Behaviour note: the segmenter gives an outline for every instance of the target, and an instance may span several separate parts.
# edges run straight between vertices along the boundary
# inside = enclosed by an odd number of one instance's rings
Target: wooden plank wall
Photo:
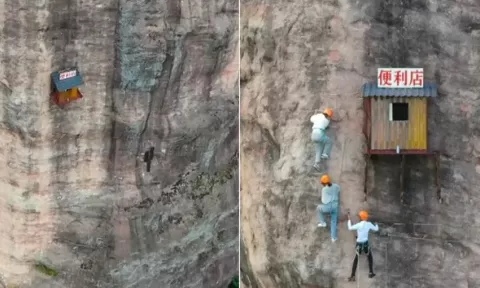
[[[409,100],[409,114],[413,117],[414,121],[410,121],[411,123],[409,127],[409,144],[408,142],[409,149],[427,149],[428,138],[427,123],[428,119],[427,110],[427,98],[413,98]]]
[[[371,101],[371,149],[396,149],[397,144],[402,149],[416,149],[423,150],[427,149],[427,98],[414,98],[398,97],[394,98],[380,97],[374,97]],[[389,103],[409,103],[409,121],[389,121]]]

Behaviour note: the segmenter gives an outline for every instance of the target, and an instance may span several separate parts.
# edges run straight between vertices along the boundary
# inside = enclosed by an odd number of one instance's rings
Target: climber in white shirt
[[[316,153],[314,166],[318,171],[321,167],[319,166],[321,159],[329,159],[332,146],[332,142],[330,138],[326,134],[325,130],[329,128],[330,121],[333,115],[333,111],[331,108],[327,108],[321,113],[311,116],[310,121],[313,124],[312,129],[311,140],[315,143],[315,147]]]
[[[362,221],[353,225],[351,223],[350,216],[348,213],[348,230],[357,230],[356,249],[356,254],[353,263],[352,272],[349,281],[355,281],[355,277],[358,261],[358,256],[363,253],[367,254],[369,269],[369,278],[373,278],[375,275],[373,271],[373,258],[368,240],[369,232],[370,230],[374,231],[378,231],[380,229],[376,223],[375,225],[368,221],[368,212],[363,210],[359,212],[359,216]]]

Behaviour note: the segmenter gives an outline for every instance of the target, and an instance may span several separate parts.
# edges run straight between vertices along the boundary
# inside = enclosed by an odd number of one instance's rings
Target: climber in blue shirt
[[[331,220],[330,225],[331,239],[334,243],[337,239],[337,224],[339,209],[339,198],[341,189],[339,185],[335,183],[331,183],[330,177],[325,174],[319,179],[323,187],[321,193],[321,202],[323,203],[317,206],[318,227],[326,227],[327,225],[325,219],[324,214],[330,214]]]

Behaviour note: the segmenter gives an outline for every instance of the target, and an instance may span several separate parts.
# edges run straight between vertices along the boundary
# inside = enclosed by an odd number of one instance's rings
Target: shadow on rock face
[[[399,67],[406,67],[413,65],[422,66],[423,63],[412,63],[412,61],[424,61],[427,55],[436,53],[438,47],[437,34],[429,29],[428,24],[428,20],[430,13],[424,0],[415,1],[410,0],[408,1],[376,1],[375,4],[368,4],[367,14],[371,17],[373,21],[370,29],[366,32],[365,42],[366,52],[364,60],[365,63],[371,63],[375,66],[386,66],[391,65]],[[423,41],[418,41],[418,39],[423,39]]]
[[[309,277],[307,281],[303,280],[299,272],[294,263],[277,263],[273,260],[266,270],[269,276],[277,287],[304,288],[336,288],[336,280],[332,274],[318,269]]]

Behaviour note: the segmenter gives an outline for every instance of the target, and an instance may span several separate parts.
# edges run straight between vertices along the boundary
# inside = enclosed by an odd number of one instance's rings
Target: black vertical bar
[[[400,178],[400,182],[401,196],[400,194],[401,203],[404,204],[405,185],[405,174],[405,156],[403,153],[401,156],[401,165]]]

